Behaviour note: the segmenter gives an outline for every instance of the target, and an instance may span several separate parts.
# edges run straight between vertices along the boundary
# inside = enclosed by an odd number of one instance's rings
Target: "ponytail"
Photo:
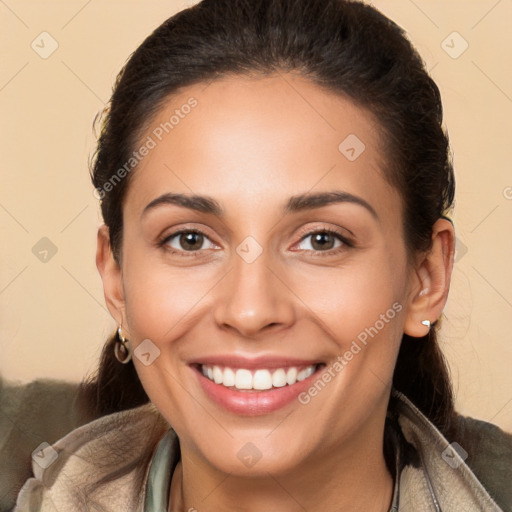
[[[396,364],[393,379],[393,387],[408,397],[430,420],[443,434],[447,435],[452,427],[455,415],[453,391],[447,362],[439,347],[437,333],[438,322],[435,322],[427,335],[421,338],[411,337],[404,333]]]
[[[79,391],[87,405],[96,417],[105,415],[136,407],[147,403],[149,399],[139,379],[132,361],[125,364],[120,363],[115,356],[114,348],[117,341],[117,333],[115,332],[109,338],[103,348],[98,369],[95,375],[90,379],[85,380],[80,386]]]

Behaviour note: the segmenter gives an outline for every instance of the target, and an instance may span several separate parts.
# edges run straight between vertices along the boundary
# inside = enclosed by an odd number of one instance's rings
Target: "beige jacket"
[[[159,442],[170,427],[151,403],[137,408],[103,417],[76,429],[55,443],[34,456],[32,466],[34,477],[28,480],[20,491],[14,512],[143,511],[147,475],[152,457]],[[399,480],[399,501],[397,510],[401,512],[471,512],[512,511],[512,436],[487,423],[460,417],[460,436],[452,446],[419,410],[403,394],[395,393],[397,400],[397,416],[403,438],[402,450],[404,461]]]

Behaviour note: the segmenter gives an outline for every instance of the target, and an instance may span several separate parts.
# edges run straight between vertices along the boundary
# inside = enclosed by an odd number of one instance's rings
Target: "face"
[[[119,298],[114,313],[135,350],[134,364],[148,396],[179,435],[182,449],[194,462],[236,474],[276,474],[326,459],[326,454],[381,450],[383,424],[394,366],[404,326],[411,284],[402,227],[402,204],[398,192],[386,181],[383,170],[385,157],[374,116],[347,99],[331,94],[302,78],[276,75],[257,79],[237,77],[191,86],[172,98],[156,116],[140,141],[149,148],[134,172],[123,206],[124,224]],[[255,465],[246,463],[247,457],[260,458]]]

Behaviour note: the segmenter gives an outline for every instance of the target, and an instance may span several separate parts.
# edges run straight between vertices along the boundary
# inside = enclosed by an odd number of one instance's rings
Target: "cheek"
[[[197,265],[192,267],[171,265],[165,259],[164,253],[154,248],[149,249],[141,242],[141,238],[132,237],[132,243],[130,243],[130,235],[127,233],[123,256],[123,278],[127,323],[131,335],[135,342],[147,338],[153,340],[158,344],[167,339],[176,338],[187,323],[189,316],[194,313],[196,307],[202,303],[213,285],[212,269],[206,265]]]
[[[373,251],[364,257],[356,258],[351,262],[338,268],[310,268],[307,273],[293,275],[291,282],[297,283],[297,294],[306,307],[322,322],[339,344],[344,345],[359,336],[363,340],[366,333],[369,337],[368,331],[372,332],[372,339],[379,334],[396,339],[402,332],[402,316],[401,311],[405,309],[404,294],[406,279],[405,260],[401,257],[393,256],[391,252]]]

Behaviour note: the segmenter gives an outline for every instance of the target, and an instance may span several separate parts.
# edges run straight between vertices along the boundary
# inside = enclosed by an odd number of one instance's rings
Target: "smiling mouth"
[[[251,370],[243,368],[234,368],[226,366],[201,364],[194,365],[199,372],[205,377],[216,384],[221,385],[229,389],[239,391],[258,391],[271,390],[291,386],[306,379],[326,366],[323,362],[306,366],[293,366],[268,369],[264,368]]]

